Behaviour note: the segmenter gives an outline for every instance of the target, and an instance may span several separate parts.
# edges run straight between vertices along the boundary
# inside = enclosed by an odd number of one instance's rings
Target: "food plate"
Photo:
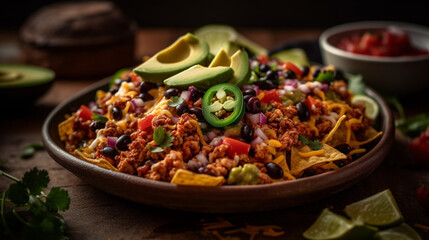
[[[210,187],[180,186],[169,183],[151,180],[103,168],[84,161],[66,152],[58,134],[58,124],[64,120],[64,116],[78,109],[81,104],[85,104],[92,100],[97,90],[102,89],[107,91],[110,78],[106,78],[94,84],[58,106],[52,111],[45,121],[42,130],[42,138],[47,151],[55,161],[86,182],[103,191],[113,195],[139,203],[186,211],[199,212],[221,213],[266,211],[300,205],[318,200],[341,191],[349,187],[370,174],[384,159],[392,147],[394,132],[393,118],[389,109],[385,102],[376,92],[369,88],[366,89],[366,93],[377,101],[380,107],[379,125],[378,129],[384,132],[383,136],[375,143],[373,148],[362,157],[351,163],[337,170],[309,177],[288,181],[259,185]]]

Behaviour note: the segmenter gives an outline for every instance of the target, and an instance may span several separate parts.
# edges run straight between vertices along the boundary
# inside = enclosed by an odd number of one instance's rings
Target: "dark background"
[[[341,23],[364,20],[391,20],[407,22],[429,26],[429,19],[425,1],[376,1],[358,0],[350,1],[346,0],[316,1],[291,0],[275,1],[262,0],[256,1],[245,1],[223,0],[212,1],[168,0],[153,0],[149,1],[137,0],[113,0],[131,18],[137,21],[140,27],[150,28],[155,27],[196,27],[211,23],[231,24],[235,27],[244,28],[249,27],[272,28],[325,28]],[[60,1],[46,0],[6,0],[0,6],[0,29],[9,30],[18,29],[29,15],[44,5]]]

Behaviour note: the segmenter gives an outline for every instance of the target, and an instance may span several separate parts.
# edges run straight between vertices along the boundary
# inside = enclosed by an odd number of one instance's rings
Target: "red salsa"
[[[412,56],[425,55],[429,54],[429,51],[425,49],[420,49],[412,45],[409,37],[406,32],[398,28],[391,27],[386,29],[368,31],[361,34],[356,34],[343,38],[338,45],[339,48],[345,51],[360,54],[374,56]]]

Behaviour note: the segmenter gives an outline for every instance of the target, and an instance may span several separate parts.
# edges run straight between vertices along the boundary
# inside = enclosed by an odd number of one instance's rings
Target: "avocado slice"
[[[243,47],[253,55],[268,55],[268,50],[254,42],[245,37],[236,31],[233,27],[227,25],[212,24],[201,27],[194,31],[195,35],[204,40],[209,44],[210,48],[210,52],[214,55],[218,53],[221,48],[227,49],[228,53],[235,52],[238,48],[236,47]]]
[[[159,52],[133,70],[136,74],[142,77],[144,81],[147,81],[156,83],[160,83],[164,80],[188,68],[197,64],[202,64],[206,61],[209,54],[209,49],[208,44],[191,33],[188,33],[176,40],[173,44]]]
[[[208,89],[214,85],[226,82],[232,78],[234,74],[234,70],[230,67],[220,66],[210,68],[199,65],[196,65],[171,77],[164,80],[164,84],[170,87],[173,87],[183,89],[187,88],[189,86],[194,86],[199,89],[204,90]]]
[[[50,70],[45,68],[27,65],[13,64],[0,64],[0,100],[7,100],[8,105],[11,101],[9,100],[25,101],[34,100],[44,94],[50,87],[55,77],[55,73]]]
[[[250,77],[251,71],[248,56],[246,52],[247,51],[237,50],[230,58],[224,49],[221,49],[215,57],[209,66],[209,67],[223,66],[227,66],[231,67],[234,71],[234,76],[229,82],[240,87],[247,83]]]
[[[271,55],[270,58],[275,58],[283,62],[284,62],[288,61],[293,63],[298,66],[310,66],[310,63],[304,50],[299,48],[292,48],[290,49],[289,49],[277,52]]]

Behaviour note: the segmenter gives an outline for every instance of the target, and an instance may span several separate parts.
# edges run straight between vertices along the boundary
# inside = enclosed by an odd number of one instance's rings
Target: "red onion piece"
[[[171,119],[175,125],[179,120],[179,118],[177,117],[171,117]]]
[[[207,135],[210,141],[214,139],[216,136],[217,138],[217,134],[213,131],[211,131],[207,133]]]
[[[251,143],[250,144],[254,149],[256,145],[264,142],[262,138],[258,136],[254,139],[253,139]]]
[[[182,91],[181,95],[180,96],[182,99],[188,101],[190,98],[190,94],[191,96],[190,91]]]
[[[309,94],[310,92],[310,90],[306,84],[303,84],[299,85],[297,89],[306,94]]]
[[[322,83],[322,85],[321,89],[323,92],[327,92],[329,89],[329,85],[326,83]]]
[[[104,115],[104,111],[101,109],[94,109],[93,112],[94,113],[102,115]]]
[[[246,113],[246,117],[253,123],[251,124],[259,124],[260,122],[260,116],[261,115],[257,114]]]
[[[210,143],[210,145],[212,145],[216,147],[222,144],[223,142],[223,136],[221,136],[214,138]]]
[[[107,137],[107,145],[114,148],[116,146],[116,142],[118,138],[116,137],[109,137],[111,136]]]
[[[263,139],[261,140],[268,140],[268,138],[262,130],[261,128],[257,128],[256,127],[255,134],[261,138]]]
[[[145,105],[143,100],[139,98],[135,99],[130,100],[133,102],[134,102],[137,107],[144,107],[144,105]]]
[[[259,113],[259,124],[262,125],[267,123],[267,118],[264,113]]]
[[[144,112],[144,108],[137,107],[139,108],[135,109],[135,113],[139,114]]]
[[[205,157],[203,153],[200,153],[198,154],[194,157],[198,160],[199,160],[200,163],[207,164],[208,162],[208,160],[206,156]]]

